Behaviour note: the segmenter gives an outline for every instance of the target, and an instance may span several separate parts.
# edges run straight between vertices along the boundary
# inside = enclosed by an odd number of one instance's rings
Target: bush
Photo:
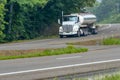
[[[73,46],[67,46],[66,48],[52,49],[46,49],[42,51],[40,50],[30,52],[20,51],[15,51],[13,52],[11,51],[12,54],[10,55],[11,54],[6,54],[4,55],[0,54],[0,60],[12,59],[23,58],[37,57],[46,56],[58,55],[67,54],[72,54],[77,53],[86,52],[89,50],[86,48],[76,48]]]
[[[102,44],[107,45],[120,45],[120,39],[114,38],[107,38],[109,39],[104,39],[102,43]]]

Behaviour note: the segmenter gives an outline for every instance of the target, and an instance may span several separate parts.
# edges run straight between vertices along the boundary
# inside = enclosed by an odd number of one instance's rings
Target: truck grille
[[[73,26],[71,25],[63,25],[63,31],[68,33],[73,31]]]

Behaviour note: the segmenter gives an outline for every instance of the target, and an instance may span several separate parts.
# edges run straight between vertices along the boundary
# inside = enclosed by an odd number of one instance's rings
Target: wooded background
[[[96,0],[0,0],[0,42],[7,42],[15,40],[17,40],[32,39],[37,37],[44,36],[58,35],[58,29],[59,25],[57,23],[58,18],[61,18],[61,13],[63,10],[65,15],[66,14],[80,12],[85,7],[91,7],[95,4]],[[111,5],[115,0],[104,0],[103,4],[97,9],[99,10],[93,10],[93,8],[92,7],[91,11],[95,11],[98,13],[96,13],[100,19],[98,20],[102,20],[101,17],[101,16],[108,16],[108,14],[111,10],[112,9],[108,7],[113,7],[113,5]],[[104,10],[107,12],[101,13],[103,12],[100,11],[104,11],[103,8],[109,8]],[[111,6],[105,7],[103,6],[107,4],[106,3]],[[109,1],[109,4],[108,2],[106,1]],[[104,13],[105,13],[107,14],[105,15]],[[101,15],[98,14],[100,13]],[[111,13],[113,13],[112,11]],[[119,0],[118,1],[120,2]]]
[[[102,2],[101,3],[97,2],[95,3],[94,8],[92,7],[93,8],[88,8],[89,11],[93,13],[97,16],[98,22],[103,23],[120,23],[120,0],[102,0]]]

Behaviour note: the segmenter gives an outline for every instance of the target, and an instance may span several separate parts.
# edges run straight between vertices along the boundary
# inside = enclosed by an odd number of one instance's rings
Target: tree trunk
[[[10,3],[10,7],[9,12],[10,13],[9,20],[9,24],[8,33],[11,33],[12,24],[13,14],[13,8],[14,4],[12,3]]]

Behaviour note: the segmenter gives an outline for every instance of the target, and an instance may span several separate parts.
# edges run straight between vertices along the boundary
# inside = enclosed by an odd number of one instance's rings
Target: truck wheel
[[[63,35],[58,36],[61,38],[63,38]]]
[[[79,36],[80,38],[81,33],[79,30],[77,33],[78,38]]]
[[[89,33],[85,31],[83,34],[83,36],[87,36],[88,34]]]
[[[97,34],[98,33],[97,29],[93,29],[92,32],[92,34]]]
[[[96,35],[98,32],[98,30],[96,28],[94,32],[95,32]]]

